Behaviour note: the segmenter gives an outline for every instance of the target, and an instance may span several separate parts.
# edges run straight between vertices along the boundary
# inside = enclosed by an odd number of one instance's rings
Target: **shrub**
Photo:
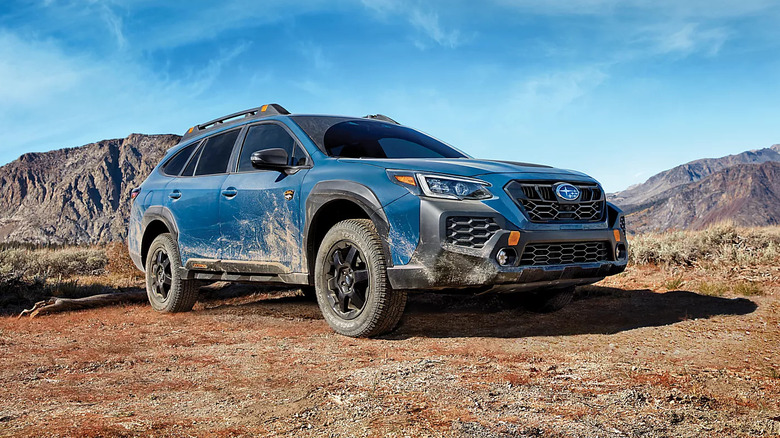
[[[754,282],[745,281],[737,283],[733,286],[733,292],[738,295],[749,296],[763,295],[763,290],[760,284]]]
[[[747,266],[778,263],[780,259],[780,227],[742,228],[729,224],[722,224],[700,231],[673,231],[659,234],[653,233],[634,236],[630,242],[630,258],[633,264],[662,264],[676,266],[689,266],[706,264]]]
[[[56,277],[60,278],[81,275],[94,275],[102,273],[106,266],[108,260],[104,250],[100,248],[71,247],[60,249],[34,249],[16,248],[0,250],[0,275],[8,275],[26,279]]]
[[[118,242],[107,244],[105,252],[108,261],[107,264],[106,269],[109,274],[124,277],[135,278],[140,277],[141,273],[135,266],[129,255],[127,247],[124,243]]]
[[[705,295],[720,297],[724,295],[729,289],[728,285],[722,282],[709,282],[703,281],[699,284],[698,291]]]

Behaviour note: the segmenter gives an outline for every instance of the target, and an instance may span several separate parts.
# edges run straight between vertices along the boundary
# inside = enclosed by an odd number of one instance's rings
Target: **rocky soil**
[[[400,328],[380,339],[352,339],[334,334],[322,319],[317,306],[292,291],[281,292],[237,287],[203,289],[203,299],[190,314],[157,315],[146,304],[107,308],[30,319],[0,318],[0,436],[398,436],[528,437],[547,436],[653,437],[670,436],[777,436],[780,432],[780,272],[770,270],[760,288],[743,297],[724,289],[716,297],[694,292],[700,274],[668,272],[657,268],[634,268],[631,272],[579,290],[574,303],[557,313],[542,315],[511,307],[495,295],[412,295]]]

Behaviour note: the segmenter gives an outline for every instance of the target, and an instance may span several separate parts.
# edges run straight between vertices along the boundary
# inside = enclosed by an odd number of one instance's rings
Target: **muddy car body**
[[[150,302],[158,311],[189,311],[196,299],[198,281],[276,282],[302,286],[303,292],[317,298],[327,320],[336,331],[351,336],[369,336],[392,330],[402,313],[407,291],[457,288],[534,294],[542,309],[553,310],[569,301],[576,285],[592,283],[624,270],[628,259],[624,220],[618,208],[606,202],[600,183],[583,173],[532,164],[474,159],[446,144],[384,116],[350,117],[289,114],[284,108],[273,104],[225,117],[191,128],[176,147],[170,149],[142,186],[135,189],[128,234],[129,251],[135,264],[146,273]]]

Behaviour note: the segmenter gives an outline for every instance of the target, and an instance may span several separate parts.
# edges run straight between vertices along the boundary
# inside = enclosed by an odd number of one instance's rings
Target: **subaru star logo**
[[[557,196],[563,200],[568,201],[574,201],[580,196],[580,192],[578,188],[570,184],[561,184],[556,187],[556,192]]]

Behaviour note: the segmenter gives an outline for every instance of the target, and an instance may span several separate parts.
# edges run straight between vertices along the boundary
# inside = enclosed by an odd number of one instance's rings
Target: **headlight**
[[[465,200],[482,200],[492,198],[492,194],[485,188],[491,186],[487,182],[475,179],[434,175],[418,174],[417,176],[423,193],[427,196],[438,198]]]
[[[388,178],[393,182],[405,188],[415,195],[438,198],[462,200],[480,200],[489,199],[493,197],[486,187],[491,187],[490,183],[477,179],[444,175],[415,173],[411,171],[395,170],[387,170]]]

